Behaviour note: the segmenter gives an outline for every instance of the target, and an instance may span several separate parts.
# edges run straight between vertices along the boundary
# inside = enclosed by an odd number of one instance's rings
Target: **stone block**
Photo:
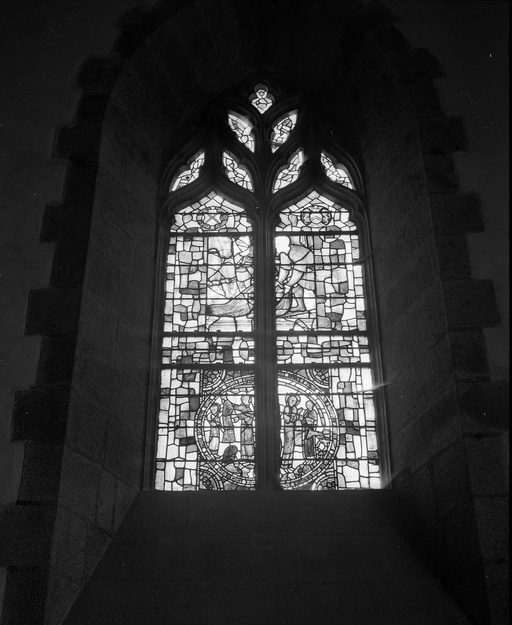
[[[111,96],[123,110],[128,112],[131,118],[152,140],[155,144],[163,147],[169,140],[169,136],[166,136],[171,126],[169,118],[155,101],[153,90],[147,86],[154,84],[154,76],[161,76],[160,69],[153,56],[152,71],[141,77],[134,72],[131,63],[126,64],[116,83]]]
[[[469,258],[469,252],[466,238],[459,235],[436,235],[436,245],[440,271],[443,280],[448,280],[465,279],[470,277],[471,271],[471,264]]]
[[[443,116],[443,111],[435,85],[430,81],[427,81],[409,85],[408,91],[416,110],[416,115],[419,119],[441,117]]]
[[[133,286],[132,281],[126,277],[115,267],[105,259],[101,251],[95,247],[91,247],[89,255],[89,263],[85,283],[86,287],[94,294],[99,302],[109,307],[112,312],[126,321],[127,325],[133,329],[143,340],[149,341],[151,329],[150,319],[151,315],[151,303],[146,296]]]
[[[55,445],[28,443],[25,447],[23,470],[19,489],[18,500],[25,502],[55,502],[58,496],[62,451],[62,445]]]
[[[103,531],[95,527],[91,527],[88,532],[86,542],[85,566],[84,573],[85,580],[89,579],[95,570],[102,557],[105,553],[112,539],[111,534]],[[116,582],[121,583],[121,581],[116,578],[111,578],[116,580]]]
[[[407,507],[414,515],[418,527],[425,529],[431,528],[434,525],[436,518],[434,490],[433,487],[430,466],[427,464],[414,472],[404,480],[396,484],[395,488],[401,497],[404,503]]]
[[[419,48],[412,50],[406,55],[401,56],[396,62],[397,68],[405,83],[408,85],[425,82],[427,80],[431,80],[444,77],[445,75],[444,71],[435,57],[427,49]]]
[[[52,544],[51,567],[53,570],[78,584],[82,583],[84,577],[85,555],[86,540],[89,529],[89,523],[72,511],[59,507],[57,513]]]
[[[75,115],[75,123],[102,123],[109,97],[108,94],[92,91],[84,91],[78,103]]]
[[[489,375],[489,370],[485,337],[482,330],[468,330],[464,331],[453,331],[449,332],[449,337],[451,348],[453,362],[457,379],[474,379],[478,377],[485,377]]]
[[[91,236],[94,242],[96,248],[101,250],[103,255],[109,262],[126,276],[131,276],[133,269],[133,259],[135,243],[132,237],[126,234],[103,208],[101,199],[98,195],[95,201],[95,206],[91,228]]]
[[[156,281],[155,278],[155,263],[152,256],[136,246],[134,254],[134,262],[132,280],[135,287],[147,294],[148,298],[151,298],[154,291]]]
[[[490,606],[491,622],[497,625],[508,625],[509,621],[510,590],[509,587],[509,562],[484,562],[485,570],[486,583]]]
[[[430,195],[431,210],[434,227],[437,233],[456,233],[481,232],[484,228],[481,212],[481,201],[479,195],[475,193],[436,193]]]
[[[104,470],[101,475],[100,487],[97,504],[96,515],[96,524],[106,532],[112,532],[114,523],[114,515],[116,499],[116,479],[112,474]]]
[[[457,151],[462,151],[467,149],[467,144],[462,116],[453,116],[449,118],[443,117],[432,118],[432,117],[421,119],[419,123],[420,138],[423,154],[442,155]]]
[[[121,370],[125,371],[130,374],[137,383],[146,386],[149,373],[149,365],[150,349],[148,345],[144,343],[129,330],[123,322],[120,322],[117,329],[115,352],[115,365]]]
[[[494,286],[490,280],[457,280],[443,283],[443,289],[449,327],[491,327],[497,325],[500,321],[499,312],[497,307]]]
[[[108,416],[115,415],[135,432],[141,433],[145,425],[145,388],[135,384],[133,378],[125,371],[105,362],[92,348],[83,352],[77,361],[75,368],[74,385],[80,395],[96,406]]]
[[[457,389],[463,428],[465,432],[472,434],[483,434],[487,432],[507,432],[509,425],[509,384],[504,381],[471,381],[473,382],[458,382]]]
[[[70,607],[78,596],[81,589],[80,585],[59,574],[56,570],[50,569],[48,573],[48,593],[45,608],[45,623],[62,623]]]
[[[89,401],[74,388],[71,393],[68,424],[66,434],[66,440],[70,447],[82,455],[89,458],[97,463],[101,463],[104,451],[104,443],[107,419],[108,415],[98,407]]]
[[[101,468],[97,464],[66,447],[64,451],[62,462],[62,475],[61,479],[59,503],[76,514],[91,522],[94,522],[99,485]]]
[[[107,212],[137,245],[151,255],[155,252],[156,232],[155,218],[157,214],[157,202],[155,197],[149,192],[142,205],[135,200],[127,189],[119,182],[100,164],[98,172],[97,193],[96,207]],[[140,191],[151,191],[146,183],[146,188]]]
[[[75,351],[75,343],[74,339],[62,338],[55,338],[43,337],[41,344],[40,355],[36,378],[36,386],[59,387],[67,386],[71,381],[73,370]]]
[[[92,197],[89,201],[86,197],[83,202],[85,206],[77,204],[48,204],[45,209],[41,226],[40,237],[40,242],[61,242],[68,243],[71,241],[79,241],[84,242],[88,241],[91,218]]]
[[[114,518],[114,530],[115,532],[123,520],[138,493],[138,489],[137,488],[126,483],[119,478],[116,483],[116,496]]]
[[[380,288],[386,288],[389,284],[398,279],[401,274],[407,271],[420,257],[420,262],[426,262],[421,258],[422,254],[435,254],[435,248],[432,238],[432,229],[429,215],[427,210],[411,210],[401,224],[397,224],[389,237],[383,238],[381,234],[372,237],[374,268]],[[432,265],[434,260],[428,262]],[[432,270],[437,269],[434,265]]]
[[[445,578],[447,586],[452,592],[454,597],[459,600],[466,613],[470,611],[476,622],[488,623],[488,607],[486,594],[484,572],[481,557],[473,503],[468,502],[446,514],[441,520],[439,530],[444,541],[438,544],[437,556],[439,561],[446,560]],[[440,547],[445,553],[439,552]]]
[[[118,77],[120,71],[124,64],[124,61],[119,54],[114,53],[108,56],[94,57],[89,57],[83,64],[80,69],[76,78],[77,85],[85,90],[103,94],[110,94],[111,91]]]
[[[155,144],[154,139],[148,136],[129,115],[126,111],[119,106],[115,101],[111,99],[107,108],[105,115],[104,130],[109,132],[115,135],[122,150],[125,150],[127,156],[132,159],[150,174],[156,176],[160,174],[161,158],[161,154],[165,146]]]
[[[99,149],[101,137],[102,125],[95,123],[82,123],[71,126],[62,126],[57,130],[54,148],[54,156],[60,158],[66,158],[75,163],[94,162],[98,160]]]
[[[111,472],[116,476],[137,487],[140,485],[142,464],[143,440],[117,419],[111,418],[107,426],[107,432],[105,446],[105,454],[104,458],[105,468]]]
[[[481,554],[484,559],[492,559],[499,562],[508,557],[509,551],[509,499],[507,495],[495,497],[479,497],[474,500],[477,527]]]
[[[381,334],[382,351],[385,356],[386,373],[389,379],[393,378],[423,353],[429,350],[446,330],[446,317],[444,311],[444,302],[440,285],[438,285],[423,298],[417,302],[408,314],[403,317],[391,328]]]
[[[396,472],[414,472],[429,462],[448,446],[459,440],[462,434],[459,412],[454,388],[450,385],[447,389],[434,398],[426,408],[418,413],[414,419],[410,419],[403,428],[392,434],[391,443],[391,450]]]
[[[161,58],[153,44],[153,39],[150,37],[139,46],[136,52],[128,61],[127,65],[132,72],[144,83],[145,90],[148,96],[159,108],[164,113],[171,119],[180,116],[181,112],[177,106],[178,98],[173,89],[171,77],[167,73],[165,66],[165,62]]]
[[[55,337],[68,336],[75,336],[78,324],[78,316],[80,305],[80,293],[79,289],[61,288],[44,288],[30,291],[26,326],[25,330],[26,334],[38,334]]]
[[[508,440],[502,435],[493,436],[474,436],[465,438],[465,448],[472,493],[474,497],[500,495],[508,493],[509,482],[508,469]]]
[[[115,350],[115,341],[118,322],[118,318],[88,290],[84,290],[82,294],[79,335],[77,349],[77,355],[86,351],[92,346],[98,353],[102,355],[107,362],[113,362]]]
[[[84,242],[76,242],[70,243],[56,243],[52,264],[50,283],[51,287],[66,288],[74,288],[81,287],[85,271],[87,252],[87,244]]]
[[[47,566],[50,554],[51,535],[55,519],[55,509],[51,506],[27,505],[9,504],[2,507],[0,511],[0,565],[14,569],[24,569]]]
[[[453,157],[450,155],[426,155],[423,156],[427,185],[430,193],[452,193],[458,190],[458,179],[455,168]]]
[[[432,460],[432,474],[436,500],[437,514],[440,516],[458,507],[468,501],[471,497],[471,487],[469,479],[465,448],[463,440],[459,440],[445,450]]]
[[[451,349],[448,337],[444,336],[428,351],[386,385],[387,410],[390,429],[392,433],[397,431],[403,427],[405,423],[422,413],[435,397],[446,390],[455,381],[451,357]]]
[[[418,250],[411,260],[395,278],[392,282],[385,285],[380,282],[381,277],[377,270],[375,279],[380,319],[380,323],[384,333],[387,332],[415,307],[419,305],[434,289],[439,282],[438,264],[433,240],[430,239]]]
[[[45,604],[47,593],[47,578],[48,572],[46,568],[19,569],[14,566],[8,573],[2,616],[2,625],[18,625],[22,624],[43,625]]]
[[[15,392],[15,397],[11,429],[11,437],[13,441],[35,441],[41,443],[58,443],[64,440],[68,410],[69,394],[68,390],[33,388],[29,390]]]

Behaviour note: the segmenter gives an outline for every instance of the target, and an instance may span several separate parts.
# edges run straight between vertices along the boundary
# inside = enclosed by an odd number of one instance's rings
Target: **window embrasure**
[[[160,403],[156,460],[156,488],[164,490],[242,490],[262,488],[329,490],[380,487],[372,365],[371,333],[367,329],[367,303],[365,263],[358,225],[362,223],[357,211],[361,204],[356,170],[340,156],[339,162],[318,137],[312,145],[305,107],[298,99],[281,102],[275,91],[260,83],[245,100],[234,99],[212,124],[211,139],[188,153],[194,155],[173,165],[164,187],[169,190],[166,208],[169,218],[161,343]]]

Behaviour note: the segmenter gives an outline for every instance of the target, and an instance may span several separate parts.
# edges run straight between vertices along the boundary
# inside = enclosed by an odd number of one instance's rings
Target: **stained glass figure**
[[[268,92],[268,88],[260,84],[255,87],[255,92],[251,95],[249,99],[252,105],[262,114],[266,111],[273,105],[274,99],[272,95]]]
[[[347,209],[313,191],[300,201],[282,211],[275,238],[276,260],[278,393],[281,412],[281,484],[285,489],[308,488],[315,489],[376,488],[380,486],[369,346],[366,331],[365,305],[358,233]]]
[[[323,152],[321,154],[321,162],[328,177],[332,181],[354,190],[354,186],[350,175],[347,169],[342,164],[336,163]]]
[[[283,188],[294,182],[299,176],[301,167],[304,161],[304,153],[300,148],[291,157],[287,165],[280,169],[277,174],[273,185],[272,192],[274,193],[282,188]]]
[[[254,488],[254,373],[253,300],[253,247],[250,222],[241,208],[213,192],[177,213],[171,231],[167,260],[159,429],[157,452],[156,488],[166,490],[194,490],[203,489],[230,490]]]
[[[255,140],[253,132],[253,126],[247,118],[233,111],[228,111],[228,123],[240,142],[248,148],[251,152],[255,152]]]
[[[299,111],[295,110],[289,113],[276,122],[272,127],[271,142],[271,147],[273,153],[287,140],[296,124],[298,112]]]
[[[223,163],[225,167],[225,172],[229,179],[236,184],[252,191],[253,187],[252,181],[249,173],[246,168],[238,163],[232,155],[227,152],[223,152]]]
[[[174,191],[189,184],[198,178],[200,171],[200,169],[204,163],[205,157],[205,152],[198,152],[189,162],[187,166],[179,170],[170,186],[169,191]]]

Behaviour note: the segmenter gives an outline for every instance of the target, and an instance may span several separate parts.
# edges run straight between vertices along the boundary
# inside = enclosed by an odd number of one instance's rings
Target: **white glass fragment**
[[[343,165],[336,163],[323,152],[321,154],[321,161],[327,176],[332,181],[345,186],[351,189],[355,189],[350,175],[347,169]]]
[[[241,165],[228,153],[224,151],[223,156],[223,163],[225,167],[225,172],[229,179],[236,184],[252,191],[253,187],[252,181],[249,173],[246,168]]]
[[[252,130],[253,126],[248,119],[232,111],[228,111],[228,122],[230,127],[236,135],[239,141],[248,148],[251,152],[255,152],[255,139]]]
[[[188,167],[182,168],[175,177],[170,186],[169,191],[174,191],[189,184],[198,178],[201,166],[204,164],[205,156],[205,152],[200,152],[194,156],[188,164]]]
[[[280,169],[274,181],[272,192],[274,193],[282,188],[283,188],[294,182],[299,177],[300,169],[304,161],[304,152],[299,148],[290,159],[288,165]]]
[[[252,105],[262,114],[266,111],[273,105],[274,99],[272,95],[268,93],[268,89],[263,85],[257,85],[255,89],[255,93],[251,95],[249,99]]]
[[[289,137],[296,124],[297,120],[298,111],[294,110],[289,113],[276,122],[273,126],[273,131],[271,137],[271,146],[272,152],[275,152]]]

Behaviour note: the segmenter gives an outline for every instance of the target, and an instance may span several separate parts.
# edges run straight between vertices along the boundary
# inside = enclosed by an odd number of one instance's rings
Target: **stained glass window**
[[[255,88],[255,92],[250,98],[251,104],[261,113],[265,112],[273,105],[274,99],[272,95],[268,93],[268,88],[263,85],[257,85]]]
[[[275,179],[272,190],[273,193],[287,186],[295,181],[299,176],[301,167],[304,161],[304,156],[303,151],[300,149],[293,154],[288,163],[288,164],[280,169]]]
[[[296,124],[298,111],[294,110],[286,115],[276,122],[272,129],[271,142],[272,152],[274,152],[287,140]]]
[[[204,163],[205,155],[204,151],[196,155],[189,161],[188,166],[181,168],[176,175],[170,187],[170,191],[174,191],[189,184],[198,178],[201,168]]]
[[[247,118],[229,110],[228,115],[228,123],[240,142],[248,148],[251,152],[255,152],[255,139],[252,130],[252,125]]]
[[[325,172],[329,179],[339,184],[341,184],[353,190],[354,186],[348,171],[342,164],[336,163],[323,152],[321,154],[321,162],[324,168]]]
[[[231,181],[238,185],[250,190],[253,189],[252,181],[249,173],[246,168],[239,164],[231,154],[224,152],[223,155],[223,161],[226,174]]]
[[[337,490],[351,488],[376,488],[380,487],[377,441],[378,412],[375,407],[371,337],[368,330],[365,265],[368,256],[362,252],[355,206],[361,201],[356,193],[351,204],[333,198],[332,184],[328,194],[301,170],[306,159],[316,159],[331,180],[353,190],[353,175],[307,139],[306,133],[297,135],[298,108],[274,121],[252,115],[223,111],[241,146],[231,141],[230,151],[216,144],[195,154],[167,184],[170,191],[169,202],[184,196],[173,192],[196,181],[209,149],[213,150],[201,189],[197,200],[173,208],[167,250],[161,345],[161,372],[156,463],[156,488],[164,490],[246,490],[275,487],[275,478],[282,489]],[[267,88],[259,84],[244,105],[264,113],[275,103]],[[283,167],[278,146],[289,142],[291,155]],[[286,203],[273,193],[289,186]],[[255,137],[270,137],[272,157],[266,143],[256,143]],[[232,188],[236,202],[225,193],[218,190]],[[248,157],[254,177],[242,163]],[[225,137],[225,125],[214,136]],[[239,188],[226,186],[226,177]]]

